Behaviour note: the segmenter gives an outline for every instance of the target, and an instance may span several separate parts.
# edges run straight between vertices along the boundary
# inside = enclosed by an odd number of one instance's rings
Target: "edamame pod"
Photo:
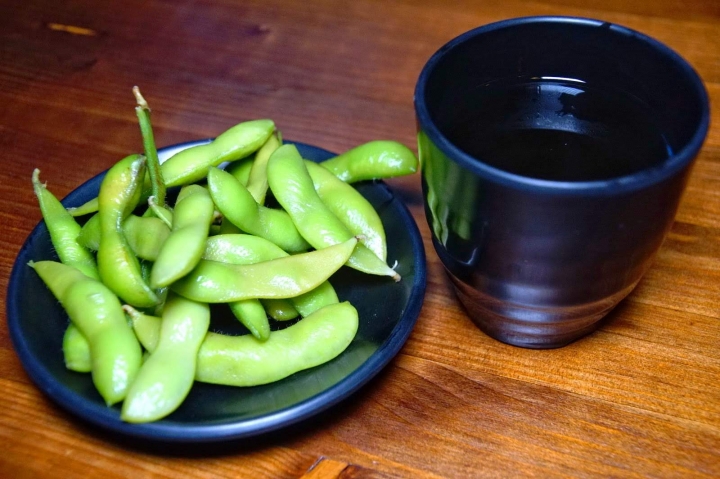
[[[370,202],[358,192],[355,188],[339,179],[328,170],[311,161],[306,161],[305,164],[309,173],[318,196],[333,214],[338,217],[353,235],[362,237],[360,241],[383,261],[387,260],[387,246],[384,228],[380,217]]]
[[[353,236],[346,226],[328,208],[318,196],[305,164],[296,147],[289,144],[281,147],[273,154],[268,163],[268,181],[275,198],[287,212],[302,236],[315,248],[321,248],[344,241]],[[369,274],[389,276],[399,282],[401,276],[363,244],[359,244],[348,261],[348,266]]]
[[[246,184],[248,190],[258,204],[263,205],[265,202],[266,193],[268,188],[267,177],[267,162],[274,151],[282,145],[282,141],[279,132],[275,132],[258,151],[256,154],[250,170]]]
[[[258,204],[246,188],[239,183],[232,175],[218,168],[211,168],[208,173],[208,188],[215,204],[224,217],[243,231],[266,239],[277,245],[286,252],[293,253],[305,251],[310,247],[298,231],[291,218],[284,211],[268,208]]]
[[[241,387],[262,385],[280,380],[297,372],[323,364],[336,357],[348,347],[357,333],[358,325],[358,312],[348,301],[326,306],[285,329],[274,331],[266,342],[257,341],[252,335],[232,336],[209,332],[200,346],[196,371],[196,381]],[[158,318],[143,315],[133,319],[134,330],[147,349],[152,351],[154,339],[160,323]]]
[[[358,181],[388,178],[416,173],[418,166],[418,159],[411,150],[398,142],[385,140],[377,140],[360,145],[337,156],[319,163],[346,183],[353,183]]]
[[[132,330],[128,325],[120,303],[115,295],[102,282],[88,277],[75,268],[53,261],[41,261],[30,264],[35,270],[64,308],[72,322],[86,339],[89,345],[92,364],[92,379],[98,391],[108,405],[115,404],[124,398],[140,367],[142,355],[140,346]]]
[[[239,181],[243,186],[247,186],[247,184],[254,160],[253,156],[243,159],[232,162],[225,167],[225,171],[229,173]]]
[[[55,196],[39,180],[40,169],[34,169],[32,176],[32,180],[34,192],[38,200],[39,205],[54,248],[62,263],[75,267],[88,276],[99,280],[97,264],[92,254],[84,247],[77,240],[81,227]]]
[[[138,258],[150,261],[155,261],[162,245],[170,234],[170,228],[158,217],[142,217],[130,214],[123,222],[122,230],[129,247]],[[91,250],[97,250],[100,243],[100,227],[99,216],[93,215],[83,226],[78,237],[78,243]]]
[[[252,298],[228,303],[231,311],[236,318],[247,328],[254,337],[261,341],[267,340],[270,334],[270,328],[265,309],[259,300]]]
[[[287,257],[287,253],[271,242],[256,236],[239,234],[231,235],[219,235],[208,239],[202,259],[234,264],[253,264],[280,258]],[[264,305],[271,317],[278,320],[286,320],[295,318],[299,314],[306,316],[323,306],[339,302],[335,291],[330,282],[326,281],[311,291],[289,299],[290,304],[277,304],[282,300],[276,299]]]
[[[261,119],[241,123],[227,130],[219,135],[210,143],[196,146],[183,150],[174,155],[161,165],[162,176],[167,187],[184,185],[196,182],[206,177],[210,167],[219,165],[224,162],[237,160],[245,157],[256,151],[268,140],[275,128],[274,121],[267,119]]]
[[[289,376],[299,371],[311,368],[327,362],[336,357],[351,343],[356,334],[358,326],[358,315],[356,310],[348,301],[326,306],[285,329],[273,332],[268,340],[262,343],[249,336],[230,336],[215,334],[207,336],[201,347],[198,356],[197,380],[208,383],[237,386],[254,386],[274,382]]]
[[[297,296],[316,288],[338,270],[349,258],[357,244],[357,239],[353,237],[345,242],[319,250],[295,255],[260,263],[245,265],[237,265],[201,260],[197,267],[188,275],[173,284],[170,289],[192,300],[210,303],[223,303],[255,298],[289,298]]]
[[[64,361],[66,368],[72,371],[86,373],[92,371],[92,363],[89,343],[79,330],[74,324],[70,323],[65,332],[63,338],[62,346]]]
[[[190,391],[196,372],[196,367],[199,348],[207,333],[210,321],[210,311],[207,304],[194,302],[171,293],[167,298],[163,312],[159,337],[156,347],[142,366],[129,389],[121,411],[121,419],[132,423],[148,422],[162,418],[174,411],[182,402]]]
[[[98,268],[102,282],[127,303],[140,307],[152,307],[159,302],[157,295],[146,283],[142,276],[139,261],[130,249],[122,230],[123,220],[128,217],[139,201],[139,191],[145,170],[144,166],[145,160],[141,155],[130,155],[113,166],[107,173],[101,184],[99,196],[99,216],[101,235],[97,256]]]
[[[299,313],[290,301],[289,299],[264,299],[260,301],[268,315],[276,321],[286,321],[294,319],[298,317]],[[327,304],[333,304],[331,302]]]
[[[189,185],[182,188],[178,196],[173,215],[173,230],[161,248],[151,270],[150,283],[154,288],[166,287],[176,280],[184,276],[192,270],[201,258],[204,251],[210,225],[213,219],[214,205],[207,190],[203,187],[198,185]]]

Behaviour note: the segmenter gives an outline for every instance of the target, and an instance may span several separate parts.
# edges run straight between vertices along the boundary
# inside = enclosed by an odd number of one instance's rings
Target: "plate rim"
[[[91,403],[84,397],[57,381],[50,371],[31,353],[24,335],[20,334],[20,310],[15,298],[20,292],[20,274],[26,263],[20,260],[32,243],[46,227],[42,218],[27,236],[15,258],[9,279],[6,297],[6,321],[11,342],[24,370],[34,384],[53,402],[80,419],[109,431],[146,440],[179,443],[195,443],[227,441],[259,436],[298,424],[344,401],[379,374],[400,351],[412,332],[419,316],[424,300],[427,280],[426,259],[423,241],[416,222],[405,203],[382,181],[373,181],[372,185],[383,189],[396,203],[403,223],[408,226],[413,254],[413,264],[414,276],[405,308],[398,322],[378,348],[350,374],[335,384],[305,399],[275,411],[240,420],[229,420],[211,424],[195,425],[184,423],[158,421],[140,424],[131,424],[120,420],[117,411],[100,403]],[[157,149],[162,162],[173,153],[183,149],[212,141],[208,138],[174,144]],[[95,182],[99,184],[107,169],[89,179],[74,189],[62,200],[63,205]],[[330,157],[336,154],[323,148],[305,143],[285,140],[284,143],[294,144],[302,149],[313,152],[313,156]]]

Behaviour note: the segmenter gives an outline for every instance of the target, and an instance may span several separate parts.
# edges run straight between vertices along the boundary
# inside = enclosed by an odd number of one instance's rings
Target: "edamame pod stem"
[[[180,151],[163,163],[161,169],[165,184],[169,187],[190,184],[205,178],[210,167],[219,165],[224,162],[237,160],[245,157],[256,151],[268,140],[275,128],[274,121],[267,119],[242,122],[222,133],[210,143],[196,146]]]
[[[108,405],[115,404],[124,398],[140,367],[142,356],[141,348],[132,330],[128,325],[120,303],[115,295],[102,282],[88,277],[75,268],[53,261],[41,261],[30,264],[35,270],[64,308],[72,322],[86,339],[89,345],[92,364],[91,368],[93,383]]]
[[[126,302],[139,307],[152,307],[159,302],[157,295],[146,283],[142,276],[139,261],[130,249],[122,230],[123,220],[128,217],[139,201],[138,193],[145,170],[145,159],[140,155],[130,155],[119,162],[108,171],[101,184],[99,196],[99,218],[101,234],[97,255],[98,266],[101,280],[111,290]]]
[[[173,229],[170,235],[163,244],[151,271],[150,284],[155,288],[165,287],[190,272],[199,261],[205,249],[205,244],[214,213],[214,204],[208,192],[204,187],[197,185],[187,185],[180,191],[173,213]]]
[[[209,191],[216,206],[226,219],[243,231],[266,239],[274,243],[284,250],[290,253],[305,251],[310,247],[298,231],[290,216],[282,210],[268,208],[258,204],[246,188],[239,183],[232,175],[218,168],[213,167],[209,170],[207,178]]]
[[[123,222],[123,233],[128,244],[133,253],[142,260],[155,261],[162,245],[170,234],[170,228],[158,217],[142,217],[130,214]],[[97,251],[100,243],[100,224],[98,215],[93,215],[83,226],[77,239],[78,243],[91,250]]]
[[[360,145],[337,156],[319,163],[342,180],[348,183],[353,183],[358,181],[389,178],[399,176],[408,175],[416,172],[418,167],[418,159],[411,150],[398,142],[385,140],[377,140]]]
[[[195,379],[202,382],[242,387],[262,385],[280,380],[302,370],[311,368],[327,362],[336,357],[348,347],[356,335],[358,327],[358,311],[347,301],[326,306],[289,327],[272,333],[267,341],[261,342],[250,335],[232,336],[208,332],[199,349]],[[160,319],[143,315],[133,319],[134,330],[147,349],[153,350],[153,337],[160,326]]]
[[[317,287],[338,270],[348,259],[357,245],[357,239],[353,237],[347,241],[319,250],[295,255],[260,263],[245,265],[236,265],[205,260],[201,260],[197,267],[188,275],[173,284],[170,289],[192,300],[210,303],[223,303],[255,298],[291,298],[307,292]]]
[[[259,205],[264,205],[266,194],[268,188],[267,177],[267,162],[274,151],[282,145],[281,136],[279,132],[275,132],[257,152],[251,167],[246,184],[248,190]]]
[[[205,178],[210,167],[219,165],[224,162],[238,160],[251,154],[260,148],[267,140],[275,129],[274,121],[267,119],[262,119],[244,122],[234,126],[221,134],[210,143],[196,146],[182,150],[161,164],[160,170],[166,187],[180,186],[190,184]],[[97,211],[98,207],[97,199],[93,199],[78,207],[68,209],[73,216],[80,216]],[[142,189],[146,192],[146,196],[150,196],[150,184],[149,179]]]
[[[146,101],[142,95],[138,87],[134,86],[132,90],[137,102],[136,112],[139,122],[145,154],[147,161],[147,167],[151,184],[152,194],[160,206],[165,205],[166,188],[160,166],[150,118],[150,109]]]
[[[384,228],[380,217],[370,202],[352,186],[339,179],[328,170],[311,161],[304,161],[318,195],[323,202],[334,215],[338,217],[353,235],[362,237],[361,242],[382,260],[387,261],[387,246]]]
[[[32,175],[33,188],[39,203],[40,209],[51,239],[52,244],[62,263],[75,267],[88,276],[99,280],[98,268],[94,256],[84,247],[77,240],[81,227],[55,196],[39,180],[40,169],[35,169]]]
[[[156,348],[141,367],[126,396],[121,412],[121,420],[136,423],[153,421],[166,416],[175,410],[183,401],[191,389],[195,375],[199,348],[207,333],[210,322],[210,311],[207,304],[198,303],[170,293],[166,301],[162,317],[160,333]]]
[[[289,256],[286,252],[271,242],[257,236],[238,234],[230,234],[228,235],[219,235],[208,239],[202,259],[240,265],[259,263]],[[275,319],[282,320],[292,319],[299,314],[306,316],[326,305],[338,302],[337,294],[328,280],[311,291],[289,299],[290,305],[277,304],[283,300],[277,299],[270,303],[271,308],[265,307],[266,311]]]
[[[268,182],[275,198],[287,212],[300,233],[310,245],[318,249],[347,240],[353,235],[337,216],[332,213],[318,195],[304,161],[294,145],[287,144],[281,147],[272,155],[268,163]],[[363,244],[359,244],[348,262],[348,266],[369,274],[389,276],[399,282],[401,276]]]

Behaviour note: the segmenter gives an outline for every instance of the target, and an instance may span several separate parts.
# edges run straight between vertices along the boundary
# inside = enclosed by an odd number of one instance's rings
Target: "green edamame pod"
[[[120,303],[115,295],[102,282],[88,277],[75,268],[53,261],[41,261],[30,264],[35,270],[64,308],[72,322],[87,340],[90,350],[93,383],[108,405],[121,401],[125,396],[140,367],[142,355],[140,346],[132,330],[128,325]]]
[[[347,240],[353,235],[337,216],[332,213],[318,195],[304,161],[294,145],[287,144],[281,147],[273,154],[268,163],[268,181],[275,198],[289,214],[301,235],[315,248],[321,248]],[[363,244],[359,244],[348,262],[348,266],[369,274],[389,276],[399,282],[400,276],[381,259]]]
[[[289,327],[272,333],[267,341],[261,343],[251,335],[231,336],[208,332],[198,351],[198,358],[195,379],[202,382],[234,386],[255,386],[278,381],[299,371],[323,364],[336,357],[348,347],[357,333],[358,325],[358,315],[356,309],[347,301],[326,306]],[[137,335],[149,351],[153,350],[153,338],[160,326],[159,318],[139,315],[133,324]]]
[[[327,362],[336,357],[351,343],[356,334],[358,326],[358,317],[356,309],[348,302],[344,302],[326,306],[285,329],[273,332],[267,341],[259,342],[251,336],[230,336],[215,334],[207,336],[199,351],[196,378],[200,382],[237,386],[254,386],[274,382],[289,376],[299,371],[311,368]]]
[[[133,330],[138,340],[144,349],[148,351],[153,351],[156,349],[160,334],[162,318],[157,316],[146,314],[139,311],[129,305],[123,305],[123,309],[129,318]]]
[[[319,163],[346,183],[353,183],[358,181],[388,178],[416,173],[418,166],[418,159],[409,148],[395,141],[377,140],[360,145],[337,156]]]
[[[332,213],[337,216],[353,235],[361,237],[361,242],[385,262],[387,258],[387,246],[385,232],[381,219],[370,202],[358,192],[355,188],[339,179],[328,170],[311,161],[305,161],[307,170],[311,177],[316,191],[319,197]]]
[[[243,231],[267,239],[289,253],[305,251],[310,247],[299,233],[291,219],[285,211],[268,208],[258,204],[246,188],[239,183],[232,175],[218,168],[211,168],[208,173],[208,188],[215,204],[224,217]]]
[[[130,155],[113,166],[107,173],[101,184],[99,196],[99,218],[101,234],[97,257],[98,267],[101,279],[104,284],[127,303],[140,307],[151,307],[159,302],[157,295],[146,283],[142,276],[139,261],[130,249],[122,230],[123,221],[128,217],[139,201],[139,192],[145,170],[144,166],[145,160],[141,155]]]
[[[273,152],[282,145],[281,136],[279,132],[275,132],[257,152],[250,171],[248,177],[246,184],[248,190],[258,204],[263,205],[265,201],[266,194],[268,187],[266,170],[268,161]]]
[[[152,217],[153,214],[170,228],[172,228],[173,218],[173,213],[168,207],[159,205],[155,196],[150,196],[148,199],[148,208],[143,215],[145,217]]]
[[[97,264],[92,254],[84,247],[77,240],[81,227],[55,196],[39,180],[40,169],[34,169],[32,176],[32,181],[35,194],[38,200],[42,215],[49,233],[53,246],[62,263],[75,267],[88,276],[99,280]]]
[[[299,312],[288,299],[264,299],[260,301],[264,308],[267,315],[277,321],[286,321],[294,319],[299,316]]]
[[[228,303],[232,313],[250,332],[256,338],[261,341],[267,340],[270,335],[270,328],[265,309],[259,300],[254,298]]]
[[[220,134],[210,143],[196,146],[183,150],[174,155],[161,165],[161,171],[167,187],[185,185],[199,181],[207,176],[208,169],[224,162],[237,160],[245,157],[255,152],[268,140],[275,128],[274,121],[267,119],[260,119],[241,123]]]
[[[235,161],[229,164],[225,167],[225,171],[229,173],[235,177],[243,186],[246,186],[249,179],[250,172],[254,161],[254,157],[250,157]]]
[[[192,300],[210,303],[223,303],[255,298],[291,298],[312,290],[328,279],[333,274],[347,261],[357,244],[357,239],[353,237],[347,241],[323,249],[254,264],[238,265],[202,260],[192,272],[172,285],[171,290]]]
[[[98,198],[96,197],[77,207],[70,207],[66,210],[74,217],[84,216],[98,211]]]
[[[209,239],[206,243],[206,249],[203,255],[203,259],[234,264],[253,264],[280,258],[287,257],[287,253],[271,242],[256,236],[239,234],[235,235],[219,235]],[[278,299],[264,304],[266,310],[271,317],[278,320],[286,320],[295,318],[300,314],[305,317],[323,306],[339,302],[334,287],[327,281],[311,291],[289,299],[289,304],[278,303]]]
[[[138,258],[150,261],[155,261],[162,245],[170,234],[170,228],[160,219],[156,217],[142,217],[130,214],[123,222],[122,230],[129,247]],[[83,226],[78,237],[78,243],[91,250],[97,251],[100,243],[100,224],[98,215],[93,215]]]
[[[173,212],[173,229],[170,235],[165,241],[159,252],[151,271],[150,284],[155,288],[165,287],[190,272],[200,259],[205,249],[205,242],[208,236],[209,228],[213,220],[214,205],[206,189],[198,185],[187,185],[180,192]]]
[[[65,365],[67,369],[77,372],[87,373],[92,371],[92,363],[89,343],[79,330],[74,324],[70,323],[65,332],[63,338],[62,347]]]
[[[210,311],[207,304],[198,303],[170,293],[166,301],[162,317],[159,339],[156,347],[142,366],[129,389],[121,410],[121,419],[136,423],[152,421],[164,417],[174,411],[182,402],[190,391],[196,372],[198,350],[207,333],[210,321]]]

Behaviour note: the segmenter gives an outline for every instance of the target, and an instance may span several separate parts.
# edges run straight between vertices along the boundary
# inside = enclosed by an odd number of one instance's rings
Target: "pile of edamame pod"
[[[393,141],[372,141],[318,164],[303,159],[294,145],[284,143],[273,121],[266,119],[242,122],[219,135],[211,142],[185,149],[159,164],[147,103],[135,86],[136,107],[145,153],[129,155],[110,168],[102,181],[97,199],[67,210],[40,180],[37,168],[31,179],[58,261],[38,261],[29,263],[67,312],[70,322],[62,342],[66,368],[91,375],[95,387],[108,406],[121,403],[121,420],[138,423],[158,420],[173,412],[186,397],[195,381],[234,386],[251,386],[269,383],[331,360],[348,347],[358,330],[358,312],[348,301],[340,301],[329,279],[344,265],[377,277],[379,281],[400,281],[399,275],[388,265],[385,232],[377,212],[350,183],[415,173],[419,161],[407,147]],[[223,303],[250,333],[235,337],[210,331],[212,321],[210,304]],[[169,193],[179,190],[173,203]]]

